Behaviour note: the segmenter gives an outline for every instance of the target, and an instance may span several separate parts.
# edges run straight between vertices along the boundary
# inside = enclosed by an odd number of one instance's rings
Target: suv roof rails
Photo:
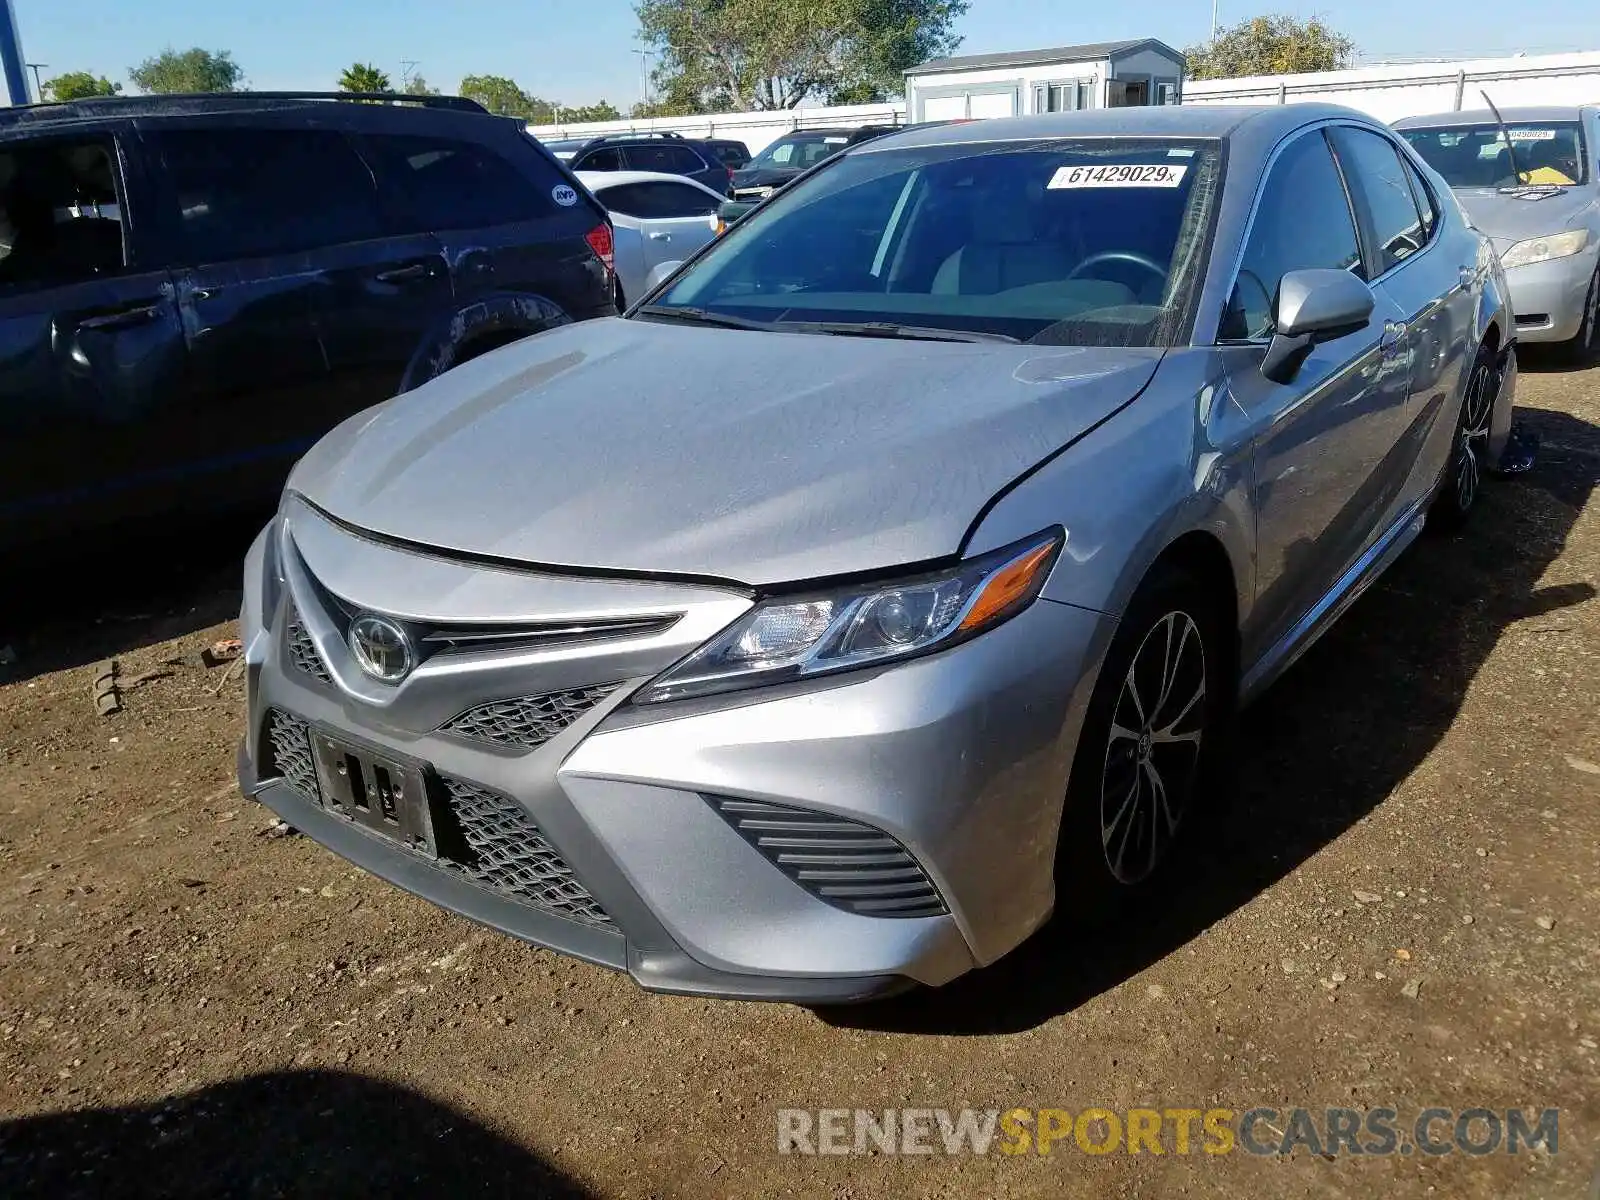
[[[477,101],[461,96],[422,96],[399,93],[324,91],[240,91],[204,93],[160,93],[126,96],[89,97],[71,101],[38,103],[0,108],[0,125],[19,123],[29,120],[71,119],[118,112],[124,109],[159,109],[169,103],[192,106],[203,104],[225,107],[232,105],[247,106],[258,102],[329,101],[361,101],[400,105],[405,104],[488,115],[488,110]]]
[[[652,130],[639,132],[603,134],[588,140],[584,146],[597,145],[612,141],[658,138],[682,141],[686,140],[682,134],[672,131],[657,131]]]

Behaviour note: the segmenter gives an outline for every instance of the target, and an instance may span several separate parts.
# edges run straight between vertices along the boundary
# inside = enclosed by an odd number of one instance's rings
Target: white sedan
[[[577,172],[577,177],[611,215],[615,233],[614,262],[620,291],[619,308],[642,295],[651,270],[661,263],[686,259],[714,236],[715,214],[725,197],[691,179],[672,174],[636,171]]]

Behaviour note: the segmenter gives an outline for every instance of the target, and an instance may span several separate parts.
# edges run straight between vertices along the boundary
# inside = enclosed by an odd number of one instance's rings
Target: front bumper
[[[620,970],[650,990],[822,1004],[872,999],[917,983],[939,985],[1010,950],[1047,919],[1053,903],[1054,846],[1072,745],[1111,623],[1100,615],[1046,600],[970,644],[891,668],[702,700],[634,708],[627,695],[749,603],[711,589],[683,587],[675,599],[692,631],[535,651],[497,651],[426,661],[398,688],[384,689],[359,675],[321,607],[323,594],[410,619],[532,621],[594,601],[658,612],[674,586],[514,576],[378,545],[349,535],[305,508],[293,508],[253,547],[247,566],[244,623],[250,722],[239,762],[241,785],[297,828],[355,864],[429,900],[517,937]],[[274,710],[341,737],[428,765],[436,783],[458,780],[506,799],[554,850],[558,862],[604,912],[602,921],[585,920],[497,889],[349,822],[283,776],[265,730]],[[864,915],[823,899],[786,873],[720,807],[728,800],[777,806],[891,836],[936,888],[944,911],[905,917]],[[490,745],[440,728],[474,704],[620,678],[617,688],[537,748]],[[291,653],[290,624],[315,647],[314,672]]]
[[[1523,343],[1561,343],[1577,337],[1581,329],[1588,292],[1600,254],[1600,247],[1588,247],[1581,253],[1554,260],[1509,268],[1505,273],[1516,320],[1518,342]]]

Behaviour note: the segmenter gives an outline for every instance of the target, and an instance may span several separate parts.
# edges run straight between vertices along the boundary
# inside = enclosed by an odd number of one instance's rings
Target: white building
[[[1155,39],[1137,39],[1039,50],[959,56],[932,60],[905,72],[908,121],[1003,117],[1064,110],[1178,103],[1182,88],[1184,60],[1182,53]]]

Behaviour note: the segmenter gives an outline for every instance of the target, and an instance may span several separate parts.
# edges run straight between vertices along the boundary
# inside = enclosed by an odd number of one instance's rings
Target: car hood
[[[735,188],[774,187],[783,185],[800,174],[799,168],[771,167],[747,168],[733,171],[731,183]]]
[[[1517,241],[1543,236],[1584,225],[1594,220],[1596,204],[1594,189],[1586,186],[1565,188],[1546,192],[1502,193],[1492,189],[1459,189],[1455,194],[1473,226],[1489,236],[1501,252]]]
[[[1160,350],[952,343],[733,330],[609,318],[563,326],[494,352],[342,423],[297,464],[288,487],[336,518],[375,533],[446,550],[534,564],[718,578],[758,586],[933,560],[955,554],[984,505],[1007,484],[1139,394],[1160,362]]]

